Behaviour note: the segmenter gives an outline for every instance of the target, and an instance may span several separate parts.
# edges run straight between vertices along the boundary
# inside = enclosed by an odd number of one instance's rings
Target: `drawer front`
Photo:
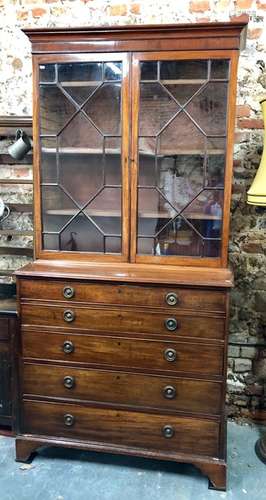
[[[86,407],[80,405],[60,404],[25,401],[23,405],[23,433],[50,435],[61,438],[76,439],[145,449],[164,450],[171,452],[179,452],[201,454],[214,457],[218,455],[219,427],[218,422],[205,419],[180,417],[165,415],[147,414],[143,413]]]
[[[23,357],[28,358],[63,361],[73,363],[84,363],[92,365],[105,365],[121,367],[125,369],[129,367],[143,369],[151,371],[186,372],[199,374],[220,376],[223,371],[223,348],[219,346],[201,345],[192,343],[143,340],[114,337],[79,334],[55,334],[49,333],[28,331],[23,334],[22,342],[23,346]]]
[[[218,414],[221,408],[222,386],[220,382],[203,381],[180,378],[174,378],[145,375],[140,375],[114,371],[80,369],[71,367],[67,367],[25,363],[23,378],[23,394],[33,396],[80,400],[105,403],[165,409],[165,410]]]
[[[111,284],[105,284],[55,281],[35,280],[21,280],[20,285],[20,292],[21,298],[62,301],[65,300],[69,303],[75,302],[85,302],[95,304],[103,304],[124,305],[167,308],[171,311],[177,310],[182,308],[192,310],[214,312],[225,312],[226,306],[226,293],[218,290],[203,290],[190,288],[168,287],[159,287],[143,285]]]
[[[175,338],[184,337],[223,339],[225,328],[224,318],[213,318],[175,314],[169,314],[145,312],[140,310],[129,310],[98,308],[49,306],[40,306],[28,304],[22,304],[21,309],[21,319],[23,325],[40,325],[52,327],[63,327],[96,331],[115,332],[121,332],[171,335]]]

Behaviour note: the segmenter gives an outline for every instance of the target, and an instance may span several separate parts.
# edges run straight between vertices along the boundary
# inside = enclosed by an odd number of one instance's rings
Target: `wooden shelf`
[[[89,210],[90,209],[85,209],[84,211],[87,215],[91,216],[104,217],[121,217],[121,211],[113,211],[115,210],[110,211],[93,209]],[[67,209],[63,209],[61,210],[47,210],[44,214],[50,215],[71,216],[75,215],[78,211],[79,210]]]
[[[94,209],[90,210],[85,210],[87,215],[97,217],[121,217],[121,212],[117,211],[107,211]],[[223,220],[219,217],[214,215],[208,214],[202,214],[194,212],[183,214],[187,219],[200,220]],[[156,213],[158,212],[139,212],[138,215],[139,218],[160,219],[171,219],[171,215],[166,212]],[[44,213],[47,215],[60,216],[71,216],[76,215],[77,211],[70,209],[63,209],[61,210],[48,210]]]
[[[59,148],[58,151],[59,154],[74,155],[92,155],[96,154],[100,155],[104,152],[100,149],[80,148],[64,147],[66,148]],[[122,152],[118,149],[113,149],[107,148],[109,149],[105,149],[105,154],[109,154],[118,155]],[[56,152],[56,148],[42,148],[42,153],[49,154],[55,154]]]
[[[77,148],[60,148],[58,151],[59,154],[74,155],[97,155],[95,154],[102,155],[102,149]],[[188,156],[193,155],[204,155],[206,151],[198,149],[191,150],[183,149],[177,149],[173,150],[165,150],[163,153],[157,154],[157,157],[169,156],[184,155]],[[207,155],[218,155],[225,154],[225,149],[212,149],[207,151]],[[105,154],[116,155],[120,155],[121,153],[120,149],[105,149]],[[56,148],[42,148],[42,153],[49,154],[56,154]],[[154,153],[140,150],[138,154],[145,156],[154,157],[155,155]]]
[[[108,84],[117,83],[121,84],[122,80],[107,80],[101,81],[103,80],[99,80],[97,81],[64,81],[58,82],[64,87],[97,87],[103,84]]]
[[[12,255],[27,256],[32,257],[33,255],[33,249],[28,247],[18,247],[10,246],[6,246],[4,247],[0,247],[0,255]]]
[[[21,184],[26,184],[31,185],[33,184],[33,180],[31,179],[24,179],[20,178],[14,179],[7,178],[5,179],[0,179],[0,185],[9,184],[9,185],[14,184],[16,185]]]
[[[205,83],[208,81],[207,78],[205,79],[160,79],[159,82],[156,80],[141,80],[141,83],[161,83],[165,85],[169,85],[174,84],[172,85],[181,84],[179,85],[186,84],[200,84],[200,85]]]

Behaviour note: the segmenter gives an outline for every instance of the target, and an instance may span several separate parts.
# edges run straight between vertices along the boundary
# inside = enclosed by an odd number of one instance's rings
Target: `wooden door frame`
[[[34,237],[34,254],[35,258],[69,260],[69,261],[80,260],[80,261],[127,262],[129,258],[129,211],[130,207],[129,184],[129,142],[130,138],[129,133],[129,105],[130,101],[129,97],[130,81],[130,55],[125,52],[111,53],[93,53],[55,54],[33,55],[33,62],[33,163],[34,207],[34,224],[35,228]],[[122,225],[121,231],[122,237],[122,245],[121,254],[111,254],[84,252],[45,250],[42,247],[42,219],[40,170],[41,162],[40,135],[40,124],[39,113],[40,107],[39,84],[39,64],[49,64],[77,62],[94,62],[116,61],[122,61],[123,65],[123,77],[121,83],[121,94],[122,98],[121,115],[122,120],[121,141],[121,163],[122,207],[121,213]]]
[[[230,217],[230,211],[231,189],[232,180],[234,133],[236,98],[238,50],[207,50],[205,51],[168,51],[146,52],[137,52],[133,53],[132,64],[132,110],[131,121],[132,125],[131,142],[131,190],[131,230],[130,261],[145,264],[182,265],[192,266],[223,267],[227,267],[228,255],[228,248]],[[137,202],[138,166],[138,127],[140,84],[140,62],[144,61],[171,60],[186,60],[190,59],[230,59],[230,68],[228,81],[226,148],[224,187],[223,222],[221,240],[221,256],[216,258],[207,257],[163,256],[138,255],[136,246],[137,244],[137,215],[138,211]]]

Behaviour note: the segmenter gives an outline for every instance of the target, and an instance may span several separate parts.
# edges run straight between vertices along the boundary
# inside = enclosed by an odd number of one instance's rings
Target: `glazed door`
[[[131,240],[131,260],[139,262],[154,262],[169,264],[209,265],[218,266],[226,262],[226,249],[228,235],[229,203],[231,181],[232,153],[232,140],[234,109],[230,109],[230,119],[228,119],[228,106],[235,90],[230,83],[230,76],[236,67],[236,61],[231,52],[206,52],[203,59],[202,52],[184,53],[167,52],[134,54],[133,63],[133,124],[132,142],[133,146],[132,189],[132,232],[137,236]]]
[[[97,260],[124,261],[128,260],[128,216],[129,212],[128,201],[128,105],[128,55],[121,53],[117,54],[88,54],[37,56],[35,60],[35,81],[39,90],[36,101],[36,114],[40,117],[35,124],[34,142],[38,166],[35,185],[40,191],[40,196],[36,195],[35,226],[37,230],[36,247],[36,257]]]

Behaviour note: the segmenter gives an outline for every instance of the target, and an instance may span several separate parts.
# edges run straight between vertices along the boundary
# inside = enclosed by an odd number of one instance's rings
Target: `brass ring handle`
[[[67,426],[73,426],[75,422],[75,417],[73,415],[69,414],[65,414],[64,417],[64,424]]]
[[[72,376],[65,376],[64,379],[64,387],[68,389],[70,389],[74,387],[75,383],[75,378]]]
[[[173,292],[169,292],[168,294],[167,292],[165,299],[166,303],[170,306],[176,306],[179,301],[177,294]]]
[[[170,385],[166,386],[165,386],[163,390],[163,396],[167,399],[174,399],[176,396],[176,388]]]
[[[176,350],[171,348],[167,348],[169,349],[165,349],[164,353],[164,357],[166,361],[171,362],[172,362],[176,361],[177,355]]]
[[[63,314],[64,321],[69,322],[73,322],[75,319],[75,313],[71,310],[65,310]]]
[[[75,293],[75,289],[73,287],[67,286],[63,288],[63,294],[64,298],[69,299],[74,297]]]
[[[167,330],[170,331],[175,331],[178,327],[178,323],[176,319],[177,318],[170,317],[172,318],[167,318],[164,323]]]
[[[164,437],[168,439],[173,437],[175,433],[175,432],[174,428],[170,425],[165,425],[162,429],[162,433]]]
[[[73,352],[74,352],[74,344],[70,341],[66,340],[68,341],[64,341],[63,345],[63,349],[64,353],[69,354]]]

